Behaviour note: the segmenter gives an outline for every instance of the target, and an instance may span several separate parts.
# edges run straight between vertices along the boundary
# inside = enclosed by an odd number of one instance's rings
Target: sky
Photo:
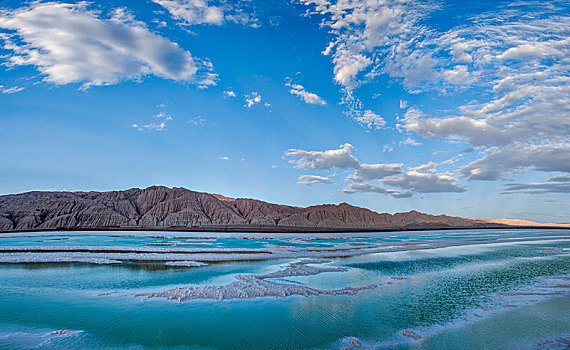
[[[513,218],[570,223],[570,4],[566,1],[247,0],[13,1],[0,1],[0,195],[35,190],[106,191],[160,185],[299,206],[344,202],[382,212],[396,213],[411,210],[468,217]]]

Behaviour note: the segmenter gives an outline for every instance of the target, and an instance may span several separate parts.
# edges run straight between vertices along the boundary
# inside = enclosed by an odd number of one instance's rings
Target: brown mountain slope
[[[268,226],[310,228],[376,228],[380,229],[393,228],[431,228],[496,226],[501,223],[491,223],[476,219],[468,219],[443,215],[435,216],[414,211],[394,214],[380,214],[367,209],[352,206],[345,203],[338,205],[318,205],[305,208],[273,204],[253,199],[235,199],[213,194],[197,192],[182,188],[171,188],[155,186],[144,189],[135,188],[123,191],[99,192],[43,192],[37,191],[11,195],[0,196],[0,231],[29,229],[128,226],[188,227],[193,226],[247,226],[251,227]]]

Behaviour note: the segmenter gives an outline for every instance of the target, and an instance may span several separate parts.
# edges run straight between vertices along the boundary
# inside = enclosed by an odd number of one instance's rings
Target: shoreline
[[[218,262],[237,261],[254,261],[284,259],[321,259],[344,258],[369,254],[388,253],[458,247],[481,246],[488,247],[507,244],[534,244],[547,241],[568,241],[570,237],[566,236],[561,237],[549,236],[547,237],[533,237],[507,238],[485,241],[466,239],[455,239],[443,241],[431,241],[396,243],[370,243],[364,246],[352,246],[345,243],[335,243],[331,246],[313,247],[309,249],[300,246],[296,247],[271,246],[259,248],[201,248],[159,247],[97,246],[22,246],[0,247],[0,264],[52,263],[65,262],[100,264],[112,264],[129,265],[152,262],[171,262],[190,264],[186,267],[199,267]]]
[[[305,227],[287,227],[273,226],[262,227],[258,226],[254,227],[250,226],[193,226],[189,227],[167,226],[113,226],[91,227],[71,227],[39,228],[8,230],[1,230],[0,234],[11,233],[40,232],[58,232],[81,231],[153,231],[176,232],[228,232],[233,233],[237,232],[248,233],[332,233],[387,232],[428,231],[461,230],[496,230],[519,229],[563,229],[570,230],[570,225],[538,225],[534,226],[524,225],[520,226],[510,225],[482,225],[480,226],[460,226],[454,227],[450,226],[440,227],[400,227],[378,228],[327,228]]]

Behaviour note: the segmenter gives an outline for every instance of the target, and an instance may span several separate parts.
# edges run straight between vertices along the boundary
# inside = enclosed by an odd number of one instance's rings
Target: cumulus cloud
[[[430,161],[429,163],[413,168],[402,176],[396,177],[387,177],[381,180],[382,184],[411,190],[415,192],[424,193],[451,192],[463,192],[467,190],[458,184],[458,180],[454,176],[449,173],[436,173],[436,164]]]
[[[173,80],[190,81],[203,86],[214,85],[216,77],[209,62],[193,58],[191,54],[167,39],[150,32],[144,23],[137,21],[123,10],[115,11],[111,18],[101,18],[98,11],[89,9],[86,2],[71,4],[51,2],[44,3],[34,2],[30,6],[10,11],[6,10],[0,12],[0,28],[14,32],[0,35],[4,42],[3,48],[11,53],[7,54],[8,66],[34,65],[44,76],[46,81],[59,85],[73,83],[82,83],[83,87],[114,84],[122,80],[134,79],[150,74]]]
[[[376,193],[389,195],[395,198],[409,198],[414,194],[408,190],[404,191],[400,191],[391,189],[386,189],[376,185],[365,183],[353,183],[348,186],[348,189],[343,189],[342,192],[346,194],[361,193]]]
[[[302,99],[305,103],[309,104],[322,105],[326,105],[326,102],[320,97],[316,94],[306,91],[304,87],[300,84],[286,83],[286,86],[290,88],[289,92],[294,95],[296,95]]]
[[[402,168],[403,164],[399,163],[385,164],[370,164],[360,163],[356,168],[355,173],[345,178],[349,181],[358,182],[362,182],[367,180],[378,179],[393,175],[401,174],[403,172]]]
[[[166,9],[174,19],[185,25],[197,25],[201,24],[214,25],[221,25],[227,22],[234,23],[248,24],[253,26],[257,26],[257,20],[242,9],[245,4],[237,2],[231,5],[225,2],[208,0],[151,0]]]
[[[342,193],[369,192],[387,194],[397,198],[409,197],[414,193],[457,192],[462,192],[466,189],[459,185],[454,175],[448,172],[438,174],[437,169],[438,164],[431,162],[412,168],[404,172],[402,163],[381,164],[383,163],[373,164],[361,163],[352,153],[354,147],[347,143],[337,149],[322,151],[308,151],[296,149],[290,149],[285,153],[285,157],[293,158],[288,161],[298,168],[309,170],[318,170],[329,171],[334,168],[341,169],[354,169],[354,173],[347,176],[344,180],[352,183]],[[386,188],[363,182],[377,179],[384,185],[401,188],[405,191]],[[455,157],[443,163],[449,164],[459,157]]]
[[[251,92],[250,94],[246,95],[245,100],[246,100],[245,107],[250,108],[257,104],[258,104],[262,101],[261,96],[258,92]],[[267,103],[263,104],[266,106],[271,106]]]
[[[222,93],[227,97],[236,97],[236,93],[234,91],[230,90],[227,90]]]
[[[296,158],[298,159],[291,159],[289,162],[299,168],[310,170],[314,169],[323,170],[329,170],[333,168],[354,168],[358,166],[358,159],[353,155],[351,153],[354,148],[351,144],[345,143],[338,149],[322,151],[308,151],[296,149],[290,149],[285,153],[285,157]]]
[[[334,168],[340,168],[342,169],[351,168],[356,171],[345,179],[348,181],[355,182],[362,182],[367,180],[378,179],[402,173],[403,164],[399,163],[384,164],[380,163],[376,164],[372,164],[360,163],[356,157],[352,153],[355,147],[347,142],[338,149],[321,151],[308,151],[296,149],[291,149],[285,152],[285,156],[291,158],[289,162],[293,164],[298,168],[310,170],[314,169],[323,170],[330,170]]]
[[[169,115],[163,112],[162,112],[160,113],[159,113],[155,116],[153,121],[146,125],[132,124],[132,127],[135,128],[140,131],[143,131],[144,129],[158,131],[163,131],[167,129],[167,125],[170,120],[174,119]]]
[[[406,130],[415,132],[425,138],[432,139],[443,139],[447,137],[453,139],[457,139],[466,141],[474,145],[482,145],[496,143],[504,143],[506,139],[504,134],[499,129],[488,124],[487,121],[466,117],[432,118],[424,113],[416,107],[410,107],[407,111],[402,121],[403,125]]]
[[[298,184],[302,184],[308,186],[315,184],[321,183],[324,184],[333,184],[333,183],[330,178],[321,176],[313,175],[303,175],[299,177],[297,182]]]
[[[551,176],[546,182],[524,183],[511,183],[507,184],[505,188],[501,193],[503,194],[524,193],[528,194],[559,193],[570,193],[570,175],[559,175],[557,176]]]
[[[460,169],[464,176],[470,179],[481,180],[496,180],[509,174],[514,171],[536,170],[550,172],[556,171],[565,172],[570,172],[570,143],[566,142],[562,143],[549,143],[537,145],[525,143],[518,143],[502,147],[495,147],[485,150],[482,158],[472,162]]]

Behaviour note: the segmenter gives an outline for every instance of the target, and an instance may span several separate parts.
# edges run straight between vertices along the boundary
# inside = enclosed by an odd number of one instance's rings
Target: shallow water
[[[0,349],[122,348],[143,349],[149,348],[244,349],[341,349],[349,345],[349,337],[357,337],[365,348],[434,349],[485,349],[558,348],[562,338],[570,337],[570,230],[471,230],[405,233],[276,235],[274,239],[266,235],[240,234],[224,235],[211,234],[143,233],[141,237],[124,237],[112,232],[88,236],[82,232],[2,236],[0,242],[1,247],[52,246],[138,247],[150,244],[169,244],[173,248],[269,248],[276,245],[306,249],[371,245],[389,247],[397,244],[399,250],[330,258],[326,266],[349,267],[348,271],[274,279],[281,283],[298,283],[318,289],[331,289],[378,284],[379,288],[361,291],[356,295],[329,295],[223,300],[196,300],[178,303],[158,298],[145,299],[131,295],[140,292],[166,290],[177,286],[230,284],[238,274],[262,274],[279,270],[297,259],[273,259],[253,261],[229,261],[196,268],[168,268],[160,261],[128,261],[113,265],[40,263],[34,264],[0,264]],[[399,332],[409,328],[423,337],[418,340],[404,337]],[[66,334],[48,334],[57,330],[76,331]],[[413,242],[414,251],[401,248]]]

